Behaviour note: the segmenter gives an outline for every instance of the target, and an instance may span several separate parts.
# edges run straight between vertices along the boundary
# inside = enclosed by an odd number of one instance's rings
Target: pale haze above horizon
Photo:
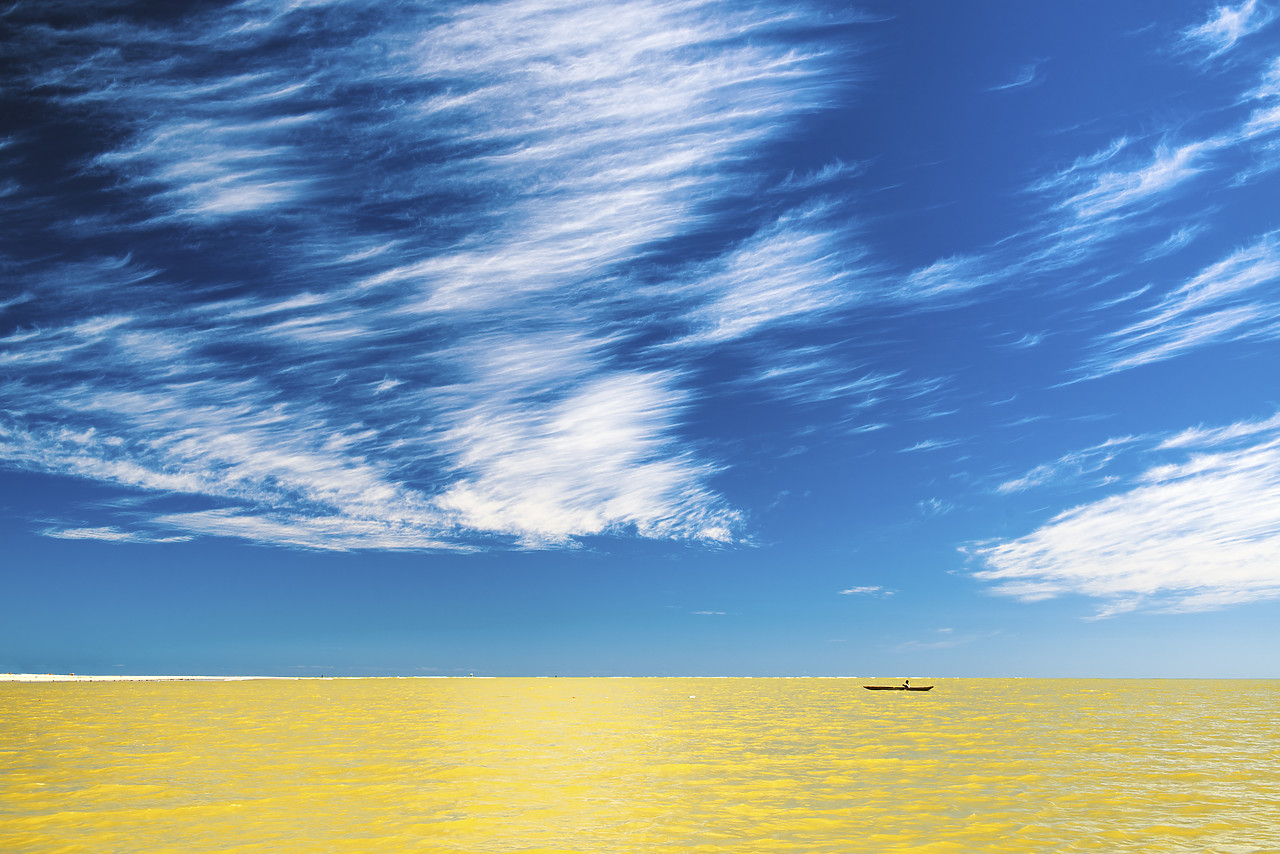
[[[7,619],[0,621],[0,672],[261,675],[789,675],[1275,677],[1280,634],[1280,6],[1276,2],[871,2],[219,0],[189,3],[47,0],[4,8],[0,137],[0,533]]]

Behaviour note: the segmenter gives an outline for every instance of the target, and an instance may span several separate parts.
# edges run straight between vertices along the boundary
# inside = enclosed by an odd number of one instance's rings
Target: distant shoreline
[[[287,681],[353,679],[435,679],[480,678],[490,679],[495,677],[429,676],[265,676],[247,675],[225,676],[191,675],[132,675],[0,673],[0,682],[42,683],[63,682],[162,682],[185,681],[218,682],[247,681]]]
[[[24,674],[0,674],[0,682],[147,682],[170,681],[230,681],[295,679],[304,677],[238,676],[162,675],[90,675],[68,674]]]

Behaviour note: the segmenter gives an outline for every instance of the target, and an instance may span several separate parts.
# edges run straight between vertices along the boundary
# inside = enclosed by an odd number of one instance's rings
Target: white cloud
[[[1188,429],[1166,439],[1159,445],[1159,449],[1173,449],[1193,447],[1210,448],[1224,445],[1263,434],[1280,432],[1280,413],[1267,419],[1239,422],[1224,427],[1214,428],[1197,427]]]
[[[956,506],[954,503],[933,497],[928,499],[917,502],[917,505],[923,515],[931,517],[944,515],[953,511]]]
[[[563,541],[575,536],[632,529],[645,536],[682,536],[713,540],[731,540],[740,520],[700,484],[710,472],[705,466],[668,448],[682,401],[661,375],[621,374],[587,384],[560,401],[534,412],[527,407],[481,407],[461,413],[441,441],[457,456],[455,480],[437,500],[440,506],[456,514],[460,524],[470,528],[512,534],[531,544]]]
[[[156,536],[133,532],[127,532],[114,527],[96,527],[94,528],[50,528],[41,532],[46,536],[59,539],[78,540],[91,540],[126,543],[172,543],[189,541],[191,536]]]
[[[1220,5],[1215,8],[1211,17],[1201,25],[1184,30],[1183,37],[1187,42],[1197,44],[1209,50],[1208,57],[1213,57],[1232,49],[1239,40],[1260,30],[1271,22],[1274,12],[1258,0],[1246,0],[1237,6]]]
[[[807,190],[826,185],[847,177],[861,174],[865,168],[863,164],[851,164],[840,160],[836,160],[819,169],[802,175],[790,173],[777,189],[784,191]]]
[[[240,511],[224,509],[160,515],[155,518],[154,523],[205,536],[230,537],[275,545],[322,551],[344,551],[365,549],[414,551],[428,549],[463,551],[473,550],[473,546],[461,542],[451,533],[437,514],[425,513],[419,515],[403,509],[390,512],[376,512],[387,508],[369,507],[376,515],[361,516],[354,514],[326,515],[310,512],[287,513],[276,509],[259,507]]]
[[[1168,238],[1160,244],[1152,248],[1146,255],[1146,261],[1172,254],[1183,248],[1191,243],[1208,229],[1207,225],[1201,224],[1194,226],[1184,226],[1170,234]]]
[[[1252,112],[1250,117],[1241,130],[1241,136],[1247,140],[1266,137],[1280,130],[1280,103],[1275,103],[1280,97],[1280,58],[1276,58],[1264,74],[1262,81],[1256,89],[1248,93],[1246,97],[1252,100],[1264,102],[1264,106],[1258,107]]]
[[[1040,184],[1039,189],[1085,185],[1081,189],[1073,190],[1058,206],[1070,210],[1078,219],[1085,220],[1116,214],[1141,204],[1154,201],[1207,168],[1206,157],[1229,144],[1231,140],[1225,137],[1215,137],[1172,147],[1162,145],[1157,148],[1149,161],[1114,170],[1084,169],[1078,164],[1051,181]],[[1099,163],[1107,162],[1118,149],[1113,148],[1095,160]]]
[[[13,466],[103,481],[160,498],[182,492],[205,509],[156,513],[138,525],[309,548],[465,548],[480,542],[560,546],[587,534],[614,533],[727,542],[742,537],[741,517],[708,485],[718,469],[685,438],[691,364],[714,348],[843,306],[855,274],[837,261],[840,231],[815,204],[759,218],[754,231],[715,239],[716,211],[766,189],[751,159],[805,114],[828,106],[838,57],[809,41],[815,19],[804,8],[731,10],[710,2],[557,3],[526,0],[426,8],[410,4],[284,3],[254,0],[146,26],[122,18],[37,32],[48,53],[30,82],[63,106],[92,111],[109,130],[90,165],[130,199],[108,215],[56,224],[70,238],[159,237],[177,253],[195,245],[214,269],[193,289],[182,272],[119,258],[50,267],[24,284],[25,305],[56,306],[0,340],[8,410],[0,424],[0,453]],[[704,260],[682,268],[656,264],[665,240],[700,240]],[[853,168],[839,162],[787,188],[796,193],[836,180]],[[642,344],[631,320],[651,318]]]
[[[791,213],[711,264],[695,270],[694,290],[710,295],[710,300],[689,313],[697,331],[680,343],[715,343],[744,338],[764,328],[791,321],[806,320],[843,306],[856,298],[856,270],[848,269],[849,253],[835,251],[836,236],[829,230],[814,227],[815,214]]]
[[[1237,187],[1254,182],[1280,165],[1275,136],[1280,130],[1280,111],[1270,101],[1279,90],[1280,65],[1274,65],[1265,72],[1260,85],[1242,95],[1242,102],[1263,101],[1242,121],[1234,115],[1215,132],[1177,142],[1172,130],[1159,136],[1163,140],[1145,152],[1128,136],[1117,137],[1105,148],[1075,159],[1070,165],[1029,184],[1028,190],[1046,199],[1043,224],[1005,238],[986,251],[945,257],[905,275],[895,289],[895,297],[925,305],[941,305],[991,292],[994,287],[1017,288],[1052,271],[1080,269],[1123,236],[1164,224],[1151,215],[1159,208],[1181,197],[1197,177],[1219,189]],[[1176,253],[1208,230],[1213,211],[1207,207],[1194,216],[1202,224],[1182,226],[1147,252],[1146,261]],[[1188,340],[1199,340],[1215,332],[1208,328],[1188,328]],[[1250,165],[1242,171],[1237,167],[1243,155]]]
[[[1263,74],[1262,83],[1255,89],[1248,93],[1247,97],[1259,100],[1280,97],[1280,57],[1276,57]]]
[[[1280,436],[1274,419],[1178,436],[1168,447],[1249,437],[1254,442],[1148,468],[1129,490],[1060,513],[1031,534],[1014,540],[983,544],[971,550],[985,567],[974,574],[978,579],[993,584],[993,592],[1032,601],[1074,593],[1102,600],[1099,617],[1135,610],[1175,612],[1206,610],[1229,604],[1280,597]]]
[[[1039,63],[1031,63],[1021,67],[1013,78],[1008,82],[990,87],[988,91],[997,92],[1030,87],[1041,84],[1044,78],[1038,74]]]
[[[1033,273],[1047,268],[1073,266],[1094,257],[1103,245],[1121,236],[1156,224],[1147,214],[1183,195],[1193,180],[1203,176],[1220,188],[1247,185],[1280,165],[1280,157],[1275,156],[1275,134],[1280,131],[1280,109],[1268,102],[1276,95],[1280,69],[1273,61],[1257,87],[1242,94],[1242,102],[1263,101],[1242,121],[1232,112],[1216,132],[1178,142],[1169,130],[1149,152],[1138,151],[1133,140],[1124,135],[1094,154],[1077,158],[1070,166],[1031,185],[1030,190],[1046,195],[1053,210],[1064,216],[1049,220],[1047,229],[1034,234],[1033,243],[1022,255],[1023,268]],[[1252,0],[1237,7],[1219,7],[1214,18],[1203,27],[1188,31],[1188,37],[1226,50],[1242,37],[1271,22],[1272,11]],[[1203,225],[1183,227],[1149,252],[1148,259],[1159,258],[1183,248],[1207,228]],[[1240,156],[1247,156],[1248,168],[1224,175],[1224,166],[1237,170]],[[1197,219],[1210,221],[1210,208],[1199,212]],[[1001,269],[994,258],[984,267],[993,271]]]
[[[980,288],[1005,279],[1007,274],[993,269],[990,258],[957,256],[938,260],[926,267],[913,271],[905,277],[896,294],[902,299],[914,302],[936,302]]]
[[[888,597],[894,595],[894,591],[887,590],[880,586],[876,585],[874,586],[857,586],[839,591],[839,595],[851,595],[881,597]]]
[[[913,445],[900,449],[899,453],[909,453],[914,452],[939,450],[951,447],[959,444],[960,439],[928,439],[917,442]]]
[[[1280,280],[1280,232],[1270,232],[1254,243],[1205,268],[1183,284],[1171,290],[1135,322],[1110,334],[1099,342],[1101,353],[1085,366],[1091,375],[1107,374],[1170,358],[1197,347],[1252,337],[1276,337],[1275,321],[1280,305],[1271,294],[1271,286]]]
[[[1039,465],[1020,477],[999,484],[995,491],[1000,494],[1016,494],[1038,487],[1074,482],[1087,475],[1101,471],[1113,461],[1121,450],[1135,441],[1131,436],[1109,440],[1093,447],[1069,453],[1052,462]]]
[[[1039,346],[1043,341],[1047,333],[1026,333],[1017,340],[1009,343],[1005,346],[1018,349],[1028,349]]]

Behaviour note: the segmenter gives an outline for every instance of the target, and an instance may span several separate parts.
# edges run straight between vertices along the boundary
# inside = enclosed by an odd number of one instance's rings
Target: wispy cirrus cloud
[[[758,330],[786,322],[818,316],[849,305],[859,292],[858,277],[863,271],[851,267],[850,253],[833,253],[834,234],[825,228],[811,228],[806,220],[818,218],[818,212],[792,212],[707,265],[691,269],[695,281],[692,289],[701,302],[687,314],[695,329],[680,345],[715,343],[747,338]]]
[[[1250,100],[1267,100],[1280,97],[1280,56],[1272,60],[1271,66],[1263,73],[1262,80],[1257,88],[1246,94]]]
[[[737,537],[737,518],[700,484],[712,471],[689,456],[674,455],[668,438],[680,413],[671,388],[658,375],[612,374],[574,392],[556,405],[531,412],[527,406],[513,406],[504,411],[483,404],[475,412],[461,411],[441,441],[456,457],[455,477],[436,502],[457,514],[460,522],[473,529],[516,534],[528,540],[554,541],[624,526],[644,536],[682,536],[725,542]]]
[[[1207,230],[1207,225],[1202,224],[1194,226],[1184,226],[1171,233],[1168,237],[1158,245],[1152,248],[1145,256],[1146,260],[1151,260],[1172,254],[1189,245],[1199,236]]]
[[[1108,440],[1094,447],[1068,453],[1056,460],[1036,466],[1024,475],[1001,483],[994,490],[999,494],[1016,494],[1038,487],[1068,483],[1099,472],[1106,468],[1122,450],[1134,443],[1134,437],[1122,437]]]
[[[1242,440],[1258,436],[1264,436],[1280,431],[1280,413],[1268,419],[1239,422],[1222,427],[1212,428],[1200,427],[1190,428],[1167,438],[1160,443],[1159,449],[1208,448],[1236,445]]]
[[[1156,444],[1153,451],[1190,453],[1172,462],[1154,464],[1133,478],[1127,489],[1058,514],[1032,533],[1014,540],[980,544],[970,552],[984,566],[973,575],[992,586],[993,593],[1034,601],[1070,594],[1100,599],[1099,618],[1129,611],[1190,612],[1280,597],[1280,435],[1275,418],[1217,428],[1185,431]]]
[[[1106,147],[1080,156],[1026,186],[1042,207],[1038,223],[987,248],[944,257],[900,275],[888,289],[890,298],[921,307],[943,307],[966,304],[1024,286],[1026,281],[1052,272],[1084,269],[1125,236],[1168,225],[1167,209],[1194,189],[1222,192],[1255,183],[1280,165],[1275,149],[1280,128],[1280,109],[1275,105],[1277,69],[1267,68],[1260,84],[1243,92],[1233,109],[1204,119],[1216,129],[1197,135],[1173,126],[1141,136],[1119,135]],[[1188,245],[1207,228],[1204,224],[1181,226],[1148,253],[1148,259],[1167,256]],[[1197,214],[1200,220],[1211,221],[1212,203]]]
[[[1004,281],[1008,281],[1008,271],[997,270],[993,267],[991,258],[980,256],[956,256],[938,260],[927,266],[913,271],[904,277],[896,295],[905,301],[929,304],[945,304],[957,298],[962,298],[971,291]]]
[[[1176,145],[1161,144],[1148,156],[1124,156],[1130,146],[1128,140],[1121,139],[1102,152],[1076,161],[1071,167],[1037,185],[1035,189],[1048,193],[1062,192],[1065,196],[1056,205],[1083,221],[1131,213],[1153,203],[1209,167],[1207,160],[1212,153],[1232,143],[1229,137],[1215,137]]]
[[[1085,366],[1090,375],[1103,375],[1170,358],[1192,349],[1210,344],[1249,338],[1273,338],[1280,334],[1275,320],[1280,314],[1280,302],[1275,298],[1274,287],[1280,280],[1280,233],[1270,232],[1254,243],[1205,268],[1189,280],[1168,292],[1130,325],[1107,335],[1099,344],[1100,353]]]
[[[96,528],[51,528],[45,532],[47,536],[61,539],[78,540],[91,540],[122,543],[172,543],[189,541],[193,537],[187,536],[156,537],[136,532],[124,531],[114,527],[100,527]]]
[[[1047,270],[1081,267],[1125,235],[1168,223],[1159,213],[1194,188],[1204,193],[1228,191],[1255,183],[1280,166],[1280,157],[1275,154],[1280,126],[1280,109],[1275,102],[1280,92],[1280,60],[1272,58],[1262,71],[1258,83],[1242,91],[1236,103],[1218,113],[1197,117],[1209,130],[1195,133],[1185,130],[1188,120],[1158,122],[1157,129],[1137,136],[1125,131],[1100,150],[1078,156],[1068,165],[1033,181],[1027,188],[1046,205],[1041,224],[986,251],[945,258],[905,276],[902,291],[925,297],[955,297],[968,291],[983,292],[995,285],[1016,285],[1022,278]],[[1274,13],[1261,3],[1247,2],[1235,7],[1219,7],[1210,21],[1203,26],[1186,30],[1187,38],[1229,49],[1237,40],[1269,24]],[[1182,226],[1148,256],[1161,257],[1184,247],[1204,230],[1204,225]],[[1198,218],[1212,221],[1213,203],[1206,203]]]
[[[95,128],[71,173],[103,185],[99,194],[60,200],[57,182],[19,187],[26,210],[44,212],[43,228],[91,260],[60,260],[20,276],[28,298],[4,304],[0,359],[8,374],[0,448],[7,465],[98,480],[154,496],[156,510],[140,526],[312,548],[469,548],[501,542],[541,548],[599,532],[726,542],[742,537],[742,518],[710,485],[719,467],[684,439],[696,361],[717,348],[839,310],[857,293],[856,271],[840,260],[841,232],[819,201],[802,198],[847,171],[842,165],[787,187],[794,209],[757,209],[754,152],[834,100],[837,47],[812,40],[812,13],[794,6],[725,12],[718,4],[634,0],[610,6],[518,0],[493,4],[291,3],[254,0],[195,10],[185,19],[146,18],[124,6],[49,22],[27,9],[13,18],[43,57],[24,82],[44,106]],[[693,241],[702,246],[696,263],[672,256],[670,244]],[[163,506],[175,494],[198,509]],[[101,247],[121,245],[131,254],[108,257]]]
[[[1007,82],[990,87],[987,91],[999,92],[1026,88],[1036,86],[1043,82],[1044,78],[1039,72],[1041,63],[1030,63],[1019,68],[1016,74]]]
[[[1070,214],[1073,220],[1061,225],[1063,233],[1086,229],[1107,238],[1126,222],[1167,202],[1199,175],[1214,174],[1220,184],[1230,186],[1246,183],[1264,173],[1262,168],[1237,174],[1230,154],[1242,152],[1260,153],[1266,151],[1280,125],[1273,102],[1277,95],[1275,67],[1264,70],[1261,84],[1241,94],[1241,105],[1260,103],[1243,119],[1229,118],[1216,133],[1175,141],[1172,132],[1166,133],[1151,151],[1135,150],[1135,140],[1121,136],[1105,149],[1079,158],[1070,166],[1036,183],[1031,189],[1047,196],[1057,210]],[[1174,248],[1183,244],[1175,237],[1170,239]]]
[[[1187,28],[1182,34],[1185,44],[1208,51],[1208,58],[1215,57],[1232,49],[1239,40],[1264,28],[1274,18],[1274,11],[1266,4],[1257,0],[1245,0],[1237,6],[1222,5],[1216,6],[1208,20],[1196,26]]]
[[[782,191],[808,190],[820,187],[824,187],[837,181],[861,174],[865,171],[865,164],[848,163],[838,159],[817,170],[802,174],[792,171],[776,189]]]
[[[1080,156],[1026,187],[1041,206],[1040,222],[983,250],[946,257],[899,277],[894,295],[920,307],[959,305],[1025,291],[1028,283],[1069,274],[1097,288],[1110,281],[1148,275],[1140,263],[1169,258],[1212,232],[1221,210],[1245,203],[1245,191],[1258,186],[1280,166],[1279,64],[1272,58],[1255,84],[1242,90],[1235,104],[1196,118],[1201,134],[1187,132],[1188,119],[1144,138],[1120,134],[1106,147]],[[1131,320],[1120,329],[1098,336],[1092,353],[1083,356],[1076,377],[1091,378],[1177,356],[1211,344],[1241,339],[1264,340],[1274,336],[1276,306],[1272,297],[1275,234],[1270,231],[1250,236],[1250,242],[1181,284],[1151,280],[1098,304],[1115,317],[1132,310]],[[1250,26],[1235,33],[1251,32],[1270,20],[1262,6],[1244,4],[1223,17],[1224,26],[1239,11]],[[1118,251],[1123,239],[1137,237],[1152,243],[1144,258]],[[1038,341],[1036,331],[1017,330],[1005,333],[1028,343]],[[1163,239],[1147,237],[1158,231],[1168,236]]]
[[[877,585],[865,585],[863,586],[857,586],[838,591],[840,595],[863,596],[869,596],[879,598],[883,598],[893,596],[895,591],[887,590],[881,586]]]
[[[900,449],[898,453],[910,453],[940,450],[954,446],[960,443],[960,439],[948,439],[930,438],[918,442],[912,445]]]

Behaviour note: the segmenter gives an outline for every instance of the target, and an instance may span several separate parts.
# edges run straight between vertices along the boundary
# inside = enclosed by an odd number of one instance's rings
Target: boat
[[[868,690],[928,691],[935,686],[912,686],[892,685],[888,686],[880,685],[864,685],[863,687]]]

